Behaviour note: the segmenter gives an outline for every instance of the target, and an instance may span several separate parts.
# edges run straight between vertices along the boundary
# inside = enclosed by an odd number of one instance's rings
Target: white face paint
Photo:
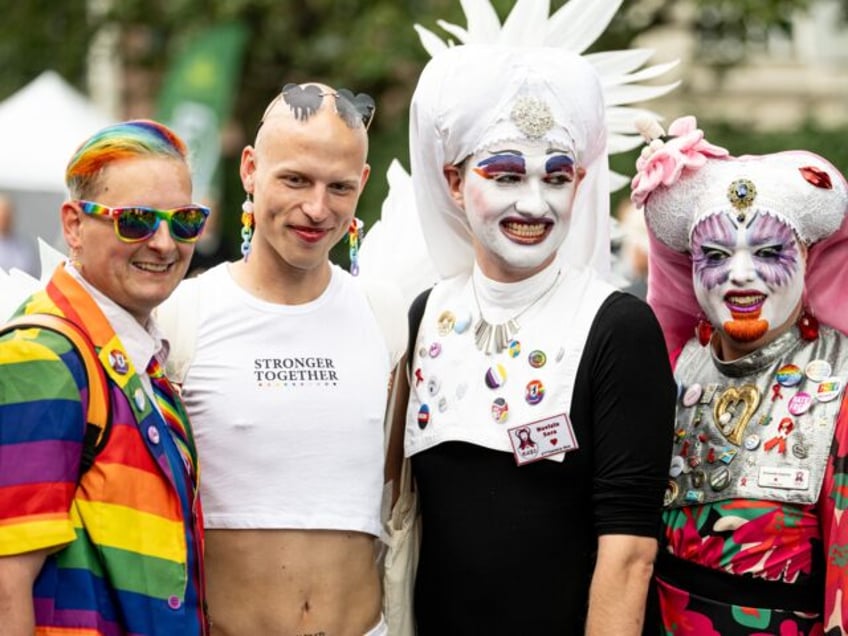
[[[486,274],[501,279],[494,272],[509,272],[508,277],[527,277],[539,271],[551,262],[568,232],[577,184],[579,180],[572,152],[564,148],[553,148],[545,141],[514,141],[499,144],[474,154],[467,161],[461,188],[462,202],[472,231],[478,263]]]
[[[777,217],[758,213],[741,223],[732,214],[722,213],[707,217],[696,226],[692,235],[693,282],[697,300],[710,321],[730,348],[743,353],[753,350],[771,341],[788,329],[800,304],[804,288],[805,256],[792,228]]]

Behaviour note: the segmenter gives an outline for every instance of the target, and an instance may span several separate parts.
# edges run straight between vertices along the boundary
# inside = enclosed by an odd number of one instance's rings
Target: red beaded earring
[[[713,326],[704,316],[700,317],[696,326],[695,333],[699,343],[703,346],[707,346],[710,342],[713,330]]]

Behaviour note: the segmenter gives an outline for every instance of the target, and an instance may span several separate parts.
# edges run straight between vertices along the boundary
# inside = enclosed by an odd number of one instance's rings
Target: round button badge
[[[793,455],[799,459],[803,460],[808,458],[809,452],[807,446],[800,442],[795,442],[797,443],[793,444],[791,450]]]
[[[532,380],[526,385],[525,398],[528,404],[533,405],[539,404],[542,400],[544,396],[544,386],[542,382],[538,380]]]
[[[137,388],[133,395],[133,399],[138,410],[143,410],[145,406],[146,402],[145,395],[141,388]]]
[[[842,380],[838,377],[830,377],[822,380],[817,389],[815,398],[821,402],[828,402],[833,400],[840,395],[842,388]]]
[[[747,450],[752,451],[758,448],[760,444],[760,440],[759,436],[755,434],[750,434],[744,441],[744,446]]]
[[[801,368],[794,364],[786,364],[781,366],[776,373],[776,380],[779,385],[786,387],[790,387],[799,385],[803,378]]]
[[[540,368],[545,365],[547,360],[546,355],[543,351],[539,350],[535,350],[530,353],[528,357],[528,361],[531,367],[536,368]]]
[[[127,373],[129,369],[129,365],[126,357],[121,350],[113,349],[108,353],[108,358],[110,365],[116,373],[123,375]]]
[[[160,435],[158,430],[155,425],[150,425],[147,430],[147,436],[150,442],[155,445],[159,443],[160,439]]]
[[[812,396],[808,393],[801,391],[798,392],[789,399],[788,409],[791,414],[797,416],[804,414],[811,408],[813,401]]]
[[[515,358],[520,355],[521,349],[521,345],[520,341],[516,340],[512,340],[509,344],[508,349],[508,353],[510,357]]]
[[[682,403],[685,407],[691,407],[698,403],[703,391],[702,387],[699,383],[695,383],[686,388],[683,394]]]
[[[724,490],[730,483],[730,471],[726,466],[722,466],[711,472],[709,479],[709,484],[712,489],[717,492]]]
[[[498,423],[503,423],[508,419],[509,409],[508,403],[506,401],[503,397],[499,397],[492,401],[491,412],[492,418]]]
[[[428,424],[430,420],[430,410],[428,404],[422,404],[419,409],[417,420],[418,425],[421,430],[425,429]]]
[[[805,373],[809,379],[815,382],[821,382],[830,376],[832,372],[832,367],[826,360],[820,359],[809,362],[805,368]]]
[[[472,321],[472,317],[470,312],[463,312],[458,315],[453,328],[455,333],[461,334],[468,330],[470,326]]]
[[[446,310],[440,314],[437,320],[437,328],[439,335],[446,336],[451,333],[455,326],[456,322],[456,317],[454,313],[448,310]]]
[[[485,377],[485,383],[489,388],[494,389],[503,386],[507,378],[506,368],[500,364],[495,364],[487,370]]]

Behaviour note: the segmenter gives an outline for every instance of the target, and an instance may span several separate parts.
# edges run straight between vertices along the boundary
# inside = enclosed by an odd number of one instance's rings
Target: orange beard
[[[770,325],[767,320],[751,318],[752,319],[737,319],[725,322],[723,328],[726,334],[731,338],[739,342],[752,342],[757,340],[766,334]]]

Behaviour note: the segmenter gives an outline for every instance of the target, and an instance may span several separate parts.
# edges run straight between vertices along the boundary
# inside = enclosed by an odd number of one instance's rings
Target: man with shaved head
[[[186,281],[158,314],[175,347],[172,376],[182,383],[182,395],[195,428],[203,470],[209,612],[214,635],[266,634],[356,636],[386,634],[376,553],[383,479],[383,424],[390,373],[407,340],[405,332],[391,338],[389,326],[405,325],[405,308],[389,287],[363,289],[359,281],[329,261],[329,252],[353,224],[356,204],[369,175],[367,129],[375,108],[371,98],[319,84],[289,85],[268,105],[253,145],[243,149],[240,173],[246,196],[242,214],[243,259],[214,267],[199,277]]]

